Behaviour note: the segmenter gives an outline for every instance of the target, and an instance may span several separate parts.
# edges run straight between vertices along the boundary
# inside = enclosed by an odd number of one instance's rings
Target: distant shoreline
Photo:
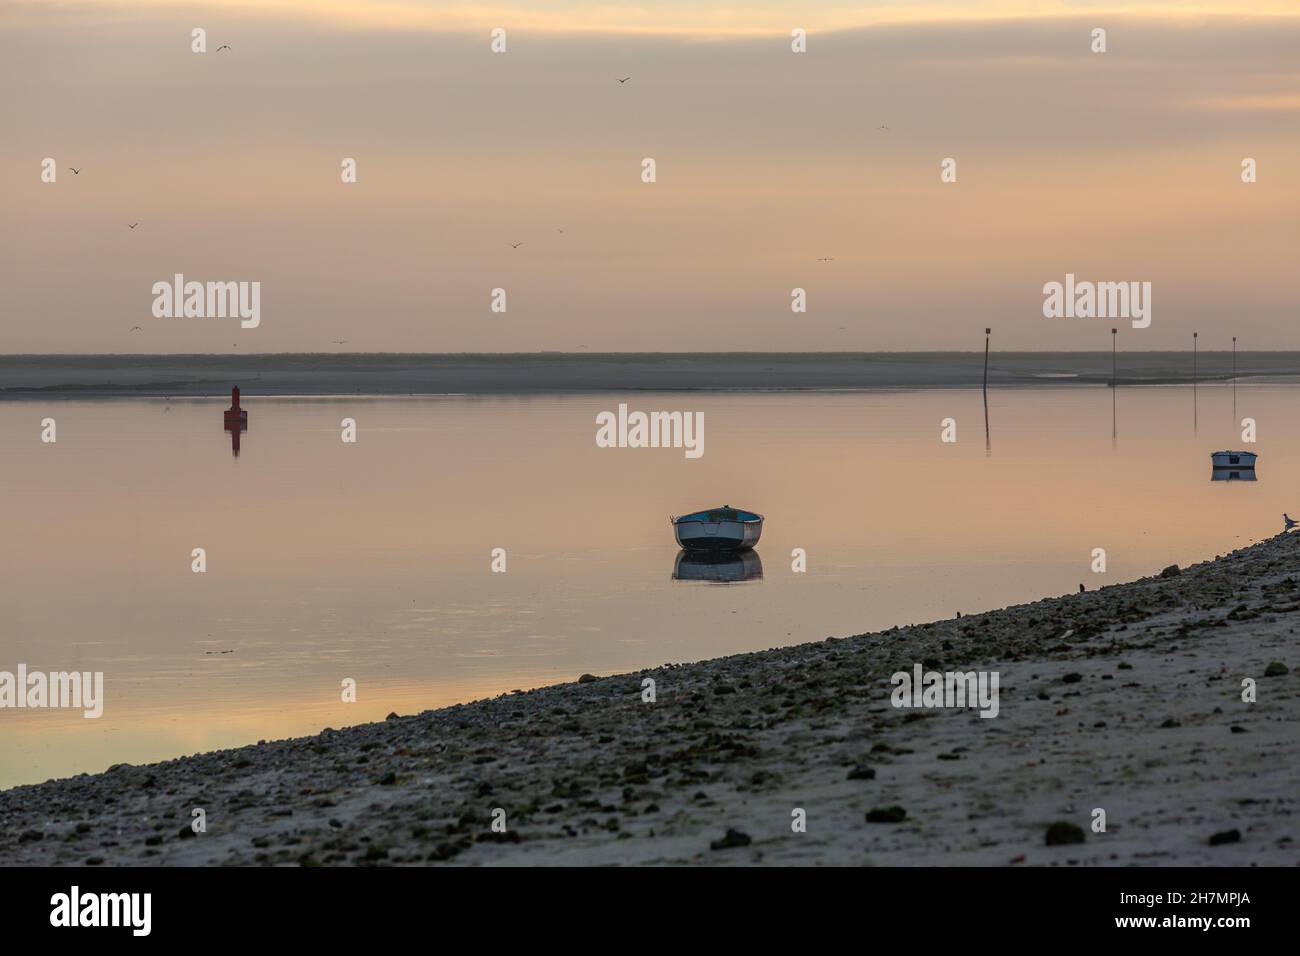
[[[507,353],[489,354],[345,353],[280,353],[239,355],[0,355],[0,399],[47,399],[129,397],[219,397],[236,384],[246,396],[565,394],[622,391],[705,391],[738,392],[980,388],[983,384],[983,352],[795,353]],[[1113,379],[1110,352],[994,352],[989,355],[988,386],[999,388],[1090,385],[1107,387]],[[1113,375],[1118,387],[1191,384],[1194,376],[1191,352],[1131,352],[1118,355]],[[1238,352],[1235,359],[1238,383],[1286,383],[1300,376],[1300,352]],[[1232,352],[1199,352],[1195,359],[1195,380],[1202,385],[1233,380]]]

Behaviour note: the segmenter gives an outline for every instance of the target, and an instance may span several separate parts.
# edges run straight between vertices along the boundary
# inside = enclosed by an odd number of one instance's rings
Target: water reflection
[[[1213,468],[1211,481],[1257,481],[1256,473],[1254,468]]]
[[[761,560],[757,552],[751,549],[739,552],[694,552],[682,550],[677,555],[672,576],[674,580],[703,581],[718,583],[736,583],[763,578],[763,572]]]

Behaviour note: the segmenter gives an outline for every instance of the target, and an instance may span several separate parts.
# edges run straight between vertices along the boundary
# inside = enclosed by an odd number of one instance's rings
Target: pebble
[[[746,834],[733,828],[729,828],[723,838],[710,842],[710,850],[718,850],[748,846],[752,842],[750,837]]]
[[[1084,843],[1086,838],[1083,829],[1076,825],[1067,821],[1058,821],[1051,824],[1046,830],[1045,841],[1047,846],[1052,846]]]

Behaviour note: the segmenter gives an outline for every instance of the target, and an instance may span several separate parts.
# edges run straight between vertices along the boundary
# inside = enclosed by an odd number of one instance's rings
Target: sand
[[[0,399],[30,399],[178,396],[228,397],[233,384],[245,395],[527,394],[649,390],[767,390],[913,388],[977,388],[983,383],[983,352],[953,353],[661,353],[442,355],[398,354],[266,354],[238,355],[0,356]],[[1018,387],[1109,384],[1113,373],[1110,352],[1044,353],[994,352],[989,363],[989,387]],[[1141,352],[1120,354],[1116,381],[1122,386],[1188,383],[1196,372],[1199,383],[1228,382],[1233,372],[1231,353],[1202,351],[1195,362],[1189,352]],[[1239,383],[1294,381],[1300,366],[1295,352],[1241,352],[1235,361]]]
[[[9,864],[649,864],[1296,865],[1300,790],[1300,537],[1281,536],[1179,572],[953,620],[560,685],[322,734],[0,791],[0,859]],[[907,710],[891,706],[888,676],[918,662],[931,669],[996,669],[1001,677],[1000,714],[989,720],[967,709]],[[1048,846],[1046,832],[1057,821],[1080,827],[1084,842]],[[902,807],[901,823],[866,822],[869,811]],[[207,831],[195,836],[188,823],[196,806],[206,811]],[[1242,702],[1242,678],[1257,681],[1257,703]],[[794,809],[806,811],[807,832],[791,832]],[[1093,809],[1106,810],[1106,832],[1092,832]],[[656,681],[656,702],[641,699],[646,677]],[[490,827],[495,808],[505,810],[506,832]]]

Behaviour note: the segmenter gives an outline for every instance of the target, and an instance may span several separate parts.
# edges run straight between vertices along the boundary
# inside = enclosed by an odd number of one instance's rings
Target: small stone
[[[729,828],[722,839],[712,841],[710,844],[710,850],[718,850],[748,846],[751,842],[751,838],[746,834],[733,828]]]
[[[903,822],[907,815],[906,810],[900,806],[894,805],[889,807],[872,809],[866,813],[866,822],[873,823],[885,823],[890,824]]]
[[[1270,677],[1283,676],[1289,672],[1289,668],[1283,663],[1278,661],[1274,661],[1267,666],[1264,672],[1264,677]]]
[[[186,824],[179,829],[177,833],[178,838],[183,839],[192,838],[197,835],[190,824]]]
[[[578,679],[578,683],[581,684],[589,683],[598,680],[597,676],[587,673],[583,673]]]
[[[1241,832],[1236,828],[1219,832],[1212,835],[1209,839],[1209,846],[1215,846],[1240,842],[1241,838]]]
[[[846,779],[851,780],[870,780],[876,778],[876,773],[875,769],[865,765],[857,765],[849,771]]]
[[[36,830],[26,830],[19,837],[19,843],[37,842],[43,840],[44,836],[43,832]]]
[[[379,782],[378,780],[379,785],[388,786],[396,784],[397,780],[395,772],[389,771],[379,778]]]
[[[1180,575],[1182,572],[1178,565],[1174,564],[1165,568],[1160,572],[1159,577],[1164,578],[1169,578]]]
[[[1085,833],[1078,825],[1065,821],[1058,821],[1053,823],[1047,828],[1045,840],[1047,846],[1052,846],[1074,844],[1080,844],[1085,842]]]
[[[1160,724],[1160,728],[1165,729],[1176,728],[1181,726],[1181,723],[1173,718],[1168,718]]]
[[[1083,674],[1076,672],[1073,672],[1063,675],[1062,680],[1063,683],[1070,684],[1081,682],[1083,679]]]
[[[1233,724],[1230,728],[1230,732],[1235,734],[1246,733],[1249,731],[1244,726]]]

